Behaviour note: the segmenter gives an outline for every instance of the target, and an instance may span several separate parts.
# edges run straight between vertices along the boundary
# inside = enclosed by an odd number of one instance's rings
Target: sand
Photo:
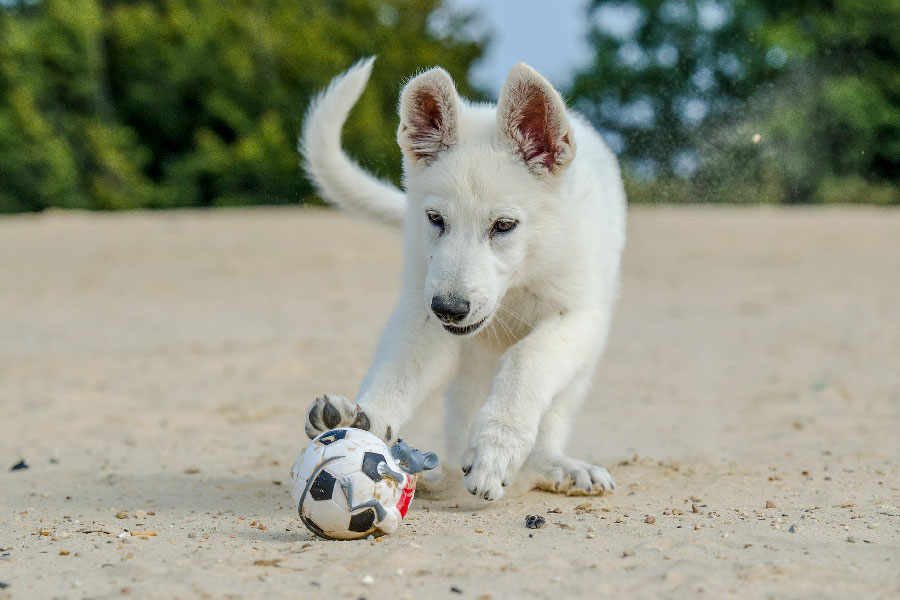
[[[332,212],[298,209],[116,214],[57,213],[0,219],[0,583],[0,598],[210,597],[383,598],[656,598],[661,597],[888,598],[900,593],[900,212],[871,209],[787,210],[770,209],[639,208],[631,211],[622,291],[607,351],[589,400],[572,431],[571,452],[608,466],[619,485],[615,493],[584,499],[534,491],[490,504],[463,492],[417,497],[399,533],[379,541],[331,542],[316,540],[299,524],[288,493],[288,468],[305,441],[301,422],[308,401],[325,391],[354,395],[399,287],[400,245],[397,233]],[[402,436],[421,447],[434,446],[441,413],[433,407]],[[523,525],[527,514],[545,516],[548,525],[534,532]],[[156,531],[157,536],[118,536],[122,531]],[[22,458],[29,468],[9,471]]]

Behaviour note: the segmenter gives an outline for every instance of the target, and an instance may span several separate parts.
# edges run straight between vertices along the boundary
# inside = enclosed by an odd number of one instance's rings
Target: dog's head
[[[471,105],[460,99],[448,72],[436,67],[412,79],[401,93],[398,141],[404,154],[404,174],[416,244],[421,240],[425,308],[436,316],[444,329],[455,335],[473,334],[492,319],[508,289],[523,275],[522,265],[537,253],[550,228],[558,227],[558,221],[548,217],[559,209],[561,176],[574,157],[575,147],[562,98],[545,79],[527,65],[519,64],[510,71],[496,107]]]

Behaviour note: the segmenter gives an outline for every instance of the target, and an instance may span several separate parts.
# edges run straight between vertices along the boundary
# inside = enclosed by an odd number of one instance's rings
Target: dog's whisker
[[[532,328],[535,326],[530,322],[525,319],[517,313],[509,309],[505,306],[499,303],[498,309],[502,310],[508,314],[515,318],[525,325]]]
[[[513,339],[518,343],[519,339],[512,330],[498,314],[496,317],[500,324]]]
[[[534,324],[524,318],[519,314],[509,309],[506,306],[500,305],[497,307],[504,312],[508,314],[523,324],[533,329]]]
[[[490,331],[492,332],[498,346],[502,346],[502,343],[499,336],[494,323],[493,320],[490,323]]]
[[[503,322],[500,316],[496,314],[496,319],[505,332],[504,337],[508,337],[507,335],[509,332],[509,330]]]

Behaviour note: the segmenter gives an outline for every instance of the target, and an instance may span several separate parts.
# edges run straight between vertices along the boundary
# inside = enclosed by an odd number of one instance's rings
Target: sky
[[[485,57],[471,71],[473,83],[498,94],[511,67],[518,62],[526,62],[558,87],[567,87],[575,71],[591,62],[591,50],[586,41],[588,26],[586,14],[587,0],[448,0],[449,5],[465,9],[479,9],[491,32],[492,42]]]

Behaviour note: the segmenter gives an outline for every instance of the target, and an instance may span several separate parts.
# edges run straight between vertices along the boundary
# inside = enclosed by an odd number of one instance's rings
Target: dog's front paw
[[[465,485],[469,492],[490,501],[503,497],[503,489],[512,481],[529,449],[524,441],[506,425],[489,422],[483,425],[476,424],[471,436],[469,446],[462,459]]]
[[[528,470],[534,470],[537,476],[536,487],[548,491],[564,493],[568,495],[589,495],[598,494],[615,489],[615,484],[609,472],[603,467],[561,455],[541,455],[530,458],[527,466]]]
[[[370,430],[370,421],[367,415],[359,406],[343,396],[329,394],[325,394],[314,401],[308,410],[305,428],[306,433],[311,439],[324,432],[339,427],[353,427],[366,430]]]

